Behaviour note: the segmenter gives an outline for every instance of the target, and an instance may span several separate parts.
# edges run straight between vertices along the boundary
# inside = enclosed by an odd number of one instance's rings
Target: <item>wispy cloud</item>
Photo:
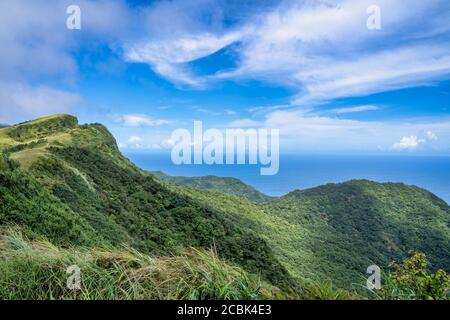
[[[202,106],[192,106],[194,107],[190,108],[196,112],[201,113],[212,116],[218,116],[222,115],[222,113]]]
[[[262,106],[253,107],[248,109],[249,112],[253,114],[263,114],[277,110],[279,110],[293,108],[294,106],[290,104],[279,104],[281,105]],[[306,110],[309,111],[309,110],[310,109]]]
[[[434,141],[438,140],[438,136],[433,132],[429,130],[429,131],[426,132],[426,134],[429,140]]]
[[[325,112],[335,114],[339,114],[337,115],[346,114],[357,113],[361,112],[372,111],[380,110],[381,109],[379,106],[371,105],[365,105],[361,106],[358,106],[342,108],[333,109]]]
[[[81,46],[79,38],[95,40],[105,43],[124,37],[127,32],[125,25],[128,21],[129,12],[125,1],[121,0],[112,2],[105,0],[94,1],[90,0],[77,0],[76,4],[82,7],[83,27],[82,38],[79,33],[67,30],[65,26],[66,8],[74,2],[67,0],[56,1],[36,0],[32,1],[20,0],[0,2],[0,117],[13,120],[44,115],[51,113],[60,113],[72,111],[84,101],[76,91],[75,84],[79,74],[79,67],[76,57],[72,54]]]
[[[444,0],[419,1],[413,0],[408,2],[380,0],[376,3],[382,8],[383,29],[379,31],[368,30],[366,26],[367,14],[366,9],[373,4],[370,0],[282,1],[279,6],[267,13],[248,18],[245,23],[229,28],[223,25],[215,30],[208,24],[200,25],[183,21],[188,33],[176,29],[174,33],[161,38],[138,42],[127,47],[126,56],[130,61],[148,63],[159,74],[174,82],[200,87],[225,79],[255,79],[289,86],[298,92],[292,99],[293,105],[312,105],[344,97],[362,96],[385,91],[424,85],[450,77],[450,46],[447,41],[439,41],[438,36],[448,35],[450,28],[447,22],[450,17],[450,4]],[[189,68],[189,63],[208,56],[229,45],[237,42],[241,44],[235,48],[237,67],[231,70],[223,70],[213,74],[200,76]]]
[[[119,148],[123,149],[138,150],[160,150],[166,148],[164,144],[165,143],[152,143],[148,141],[140,136],[131,136],[126,140],[118,144]]]
[[[301,72],[296,75],[297,79],[304,84],[304,92],[297,95],[293,102],[297,104],[307,104],[325,102],[338,98],[347,97],[363,96],[381,92],[430,84],[434,81],[448,77],[450,73],[450,48],[445,45],[420,45],[383,51],[364,56],[352,61],[322,61],[330,67],[310,70],[314,76],[311,80],[308,75]]]
[[[19,115],[27,117],[38,117],[58,113],[67,113],[72,111],[83,104],[83,100],[81,96],[76,93],[52,88],[44,85],[38,86],[32,86],[25,84],[12,84],[0,82],[0,101],[2,105],[0,108],[0,121],[9,121]]]
[[[227,125],[228,127],[239,128],[251,128],[249,127],[255,128],[260,127],[264,125],[264,122],[251,119],[239,119],[231,122]]]
[[[127,61],[150,64],[157,73],[166,78],[177,83],[185,84],[196,87],[202,86],[204,80],[194,75],[185,64],[210,55],[235,42],[243,37],[241,32],[225,34],[221,36],[208,33],[189,35],[184,37],[167,40],[151,40],[147,42],[139,44],[134,44],[127,49],[125,54]]]
[[[297,151],[344,152],[348,151],[355,152],[372,152],[381,150],[385,152],[400,151],[417,151],[419,146],[432,146],[435,150],[448,151],[448,145],[442,138],[440,142],[433,136],[440,136],[450,139],[450,117],[437,119],[419,119],[408,121],[374,121],[352,120],[305,113],[301,108],[287,110],[278,110],[265,114],[263,120],[247,119],[239,119],[227,124],[231,127],[263,127],[279,129],[285,150]]]
[[[120,148],[124,148],[141,149],[142,147],[142,142],[144,141],[142,137],[138,136],[130,136],[126,141],[118,143]]]
[[[121,115],[113,116],[115,122],[117,122],[129,127],[134,127],[155,126],[159,126],[168,124],[172,123],[172,121],[161,119],[157,119],[150,117],[146,115],[138,114],[124,114],[126,115]]]

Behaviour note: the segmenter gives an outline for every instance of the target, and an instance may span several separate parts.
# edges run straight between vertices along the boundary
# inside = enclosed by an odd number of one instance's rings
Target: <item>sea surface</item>
[[[379,182],[400,182],[425,188],[450,203],[450,157],[394,156],[329,156],[307,155],[280,155],[280,169],[278,174],[273,176],[260,176],[260,166],[250,165],[174,165],[170,158],[170,154],[162,153],[142,153],[130,152],[125,154],[128,158],[142,168],[149,171],[161,171],[169,175],[182,176],[197,176],[214,175],[224,177],[235,177],[268,195],[277,196],[283,195],[297,189],[305,189],[329,183],[338,183],[353,179],[366,179]]]

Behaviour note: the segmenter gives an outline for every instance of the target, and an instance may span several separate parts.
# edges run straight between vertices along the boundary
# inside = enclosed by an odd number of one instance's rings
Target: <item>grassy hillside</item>
[[[100,124],[78,126],[75,118],[65,115],[41,119],[0,130],[0,143],[2,147],[2,156],[0,164],[0,224],[18,224],[46,237],[55,244],[66,245],[117,245],[126,244],[145,253],[162,255],[171,254],[185,247],[209,248],[214,243],[220,256],[256,274],[261,273],[264,279],[281,286],[286,285],[290,280],[286,271],[276,259],[267,243],[256,234],[231,223],[219,212],[208,208],[192,199],[174,193],[152,176],[136,167],[119,153],[114,137]]]
[[[152,172],[153,175],[164,181],[174,184],[184,186],[190,186],[198,189],[209,190],[215,190],[239,196],[240,197],[258,203],[262,203],[272,199],[272,197],[265,195],[254,188],[244,183],[240,180],[235,178],[227,178],[213,176],[193,177],[182,177],[170,176],[161,172]]]
[[[19,229],[1,229],[0,237],[0,300],[20,299],[35,300],[62,299],[66,300],[145,299],[167,300],[178,299],[218,299],[222,300],[241,299],[262,299],[273,298],[278,292],[275,288],[264,283],[257,277],[248,274],[240,268],[228,264],[218,258],[215,251],[190,249],[173,256],[157,257],[148,256],[130,248],[111,249],[98,247],[89,249],[73,247],[63,249],[42,238],[30,240]],[[71,273],[66,273],[69,266],[77,266],[80,271],[80,290],[72,290],[67,287],[66,282]]]

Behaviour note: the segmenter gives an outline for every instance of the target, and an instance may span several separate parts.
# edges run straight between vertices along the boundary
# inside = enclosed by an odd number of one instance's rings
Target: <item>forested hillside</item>
[[[350,288],[355,285],[359,286],[365,284],[367,267],[374,264],[378,265],[386,270],[391,261],[404,259],[412,251],[425,252],[434,267],[450,270],[450,208],[445,202],[427,191],[416,187],[402,184],[378,183],[361,180],[338,184],[332,184],[312,189],[294,192],[261,205],[232,195],[212,190],[200,190],[195,188],[173,187],[178,192],[194,198],[213,209],[221,211],[235,223],[239,223],[263,237],[275,251],[277,259],[289,270],[290,274],[304,282],[310,280],[323,281],[329,279],[341,287]]]
[[[2,151],[0,178],[0,224],[18,224],[46,237],[55,243],[65,245],[119,245],[124,243],[144,252],[159,255],[176,252],[179,248],[192,247],[208,248],[215,244],[221,257],[238,264],[248,271],[261,274],[266,280],[281,286],[289,283],[289,277],[285,269],[276,259],[271,248],[256,234],[228,221],[221,213],[185,196],[178,195],[150,175],[136,167],[121,155],[112,136],[103,126],[98,124],[78,126],[75,118],[68,116],[57,116],[37,120],[0,130],[0,144]]]
[[[239,196],[239,197],[253,201],[253,202],[262,203],[272,199],[272,197],[266,195],[252,187],[235,178],[211,176],[193,177],[182,177],[170,176],[161,172],[151,172],[153,175],[162,180],[174,184],[184,186],[190,186],[198,189],[209,190],[215,190]]]

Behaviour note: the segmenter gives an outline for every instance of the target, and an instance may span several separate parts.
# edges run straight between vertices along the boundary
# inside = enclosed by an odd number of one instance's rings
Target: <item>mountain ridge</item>
[[[204,207],[191,199],[175,194],[151,175],[140,169],[120,154],[115,139],[104,126],[98,124],[86,125],[74,125],[74,119],[66,116],[44,118],[24,124],[0,130],[0,142],[2,154],[0,161],[0,196],[2,204],[0,215],[0,224],[19,224],[44,235],[56,243],[90,245],[119,245],[123,243],[145,252],[155,254],[169,254],[181,247],[208,247],[215,245],[220,255],[250,272],[259,273],[267,280],[281,286],[286,285],[289,280],[288,274],[273,256],[272,252],[265,242],[253,233],[231,224],[221,215]],[[40,135],[43,131],[38,129],[47,122],[63,124],[61,130],[48,130],[46,136]],[[18,127],[21,134],[10,136]]]
[[[228,177],[221,177],[212,175],[195,177],[170,176],[160,171],[152,172],[151,173],[160,179],[166,182],[178,185],[195,187],[199,189],[214,190],[236,195],[258,203],[262,203],[270,200],[274,198],[259,191],[255,188],[247,184],[236,178]]]
[[[304,190],[296,190],[284,196],[261,201],[233,194],[224,181],[217,177],[207,179],[221,184],[198,184],[198,179],[192,178],[188,185],[177,185],[144,171],[122,156],[111,133],[101,124],[79,125],[75,117],[59,115],[24,123],[0,130],[0,196],[3,205],[0,212],[0,225],[13,223],[25,226],[59,243],[90,245],[106,244],[111,245],[127,244],[144,252],[155,254],[167,254],[181,247],[218,245],[219,255],[253,273],[260,273],[267,281],[282,287],[297,281],[304,282],[331,279],[340,287],[349,288],[354,283],[365,283],[365,271],[370,264],[378,264],[385,269],[390,261],[404,259],[410,251],[426,252],[434,266],[450,270],[450,208],[445,202],[426,190],[402,184],[372,182],[367,180],[354,180],[339,184],[331,184]],[[239,181],[238,186],[246,185]]]

